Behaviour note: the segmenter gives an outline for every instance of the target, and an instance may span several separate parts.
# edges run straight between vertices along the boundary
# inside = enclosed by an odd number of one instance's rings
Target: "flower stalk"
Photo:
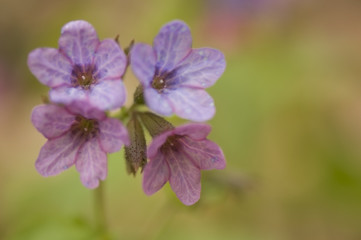
[[[100,182],[99,186],[94,190],[94,209],[96,225],[96,230],[101,236],[105,236],[107,235],[107,231],[106,210],[104,198],[104,182]]]

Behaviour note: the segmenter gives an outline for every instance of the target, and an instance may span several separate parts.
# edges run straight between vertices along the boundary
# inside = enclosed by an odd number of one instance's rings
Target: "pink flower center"
[[[156,72],[153,77],[152,84],[151,82],[152,87],[158,91],[160,93],[162,93],[168,86],[168,81],[169,77],[174,73],[172,71],[171,73],[165,72],[159,73],[157,69]]]
[[[77,135],[78,135],[83,138],[83,137],[87,139],[91,138],[96,136],[99,131],[99,124],[97,120],[84,118],[84,117],[79,115],[77,116],[76,117],[75,122],[71,127],[72,134]]]
[[[90,65],[85,66],[75,65],[72,72],[73,84],[75,86],[80,86],[84,89],[89,89],[90,87],[95,81],[96,80],[93,75],[94,71],[94,67]]]
[[[157,92],[162,92],[163,90],[166,86],[165,80],[164,77],[160,76],[157,76],[156,78],[155,76],[152,82],[152,87],[157,90],[159,91]]]
[[[160,150],[164,152],[169,152],[167,151],[171,150],[175,152],[179,151],[182,147],[182,145],[179,141],[180,137],[181,138],[183,137],[179,135],[170,135],[165,142],[161,147]]]

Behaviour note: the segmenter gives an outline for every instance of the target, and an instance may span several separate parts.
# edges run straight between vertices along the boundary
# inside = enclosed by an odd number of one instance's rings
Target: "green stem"
[[[104,182],[100,181],[98,188],[95,189],[94,194],[94,203],[95,213],[96,227],[98,232],[102,235],[106,236],[107,232],[107,228],[105,210],[104,198],[103,194],[104,188],[103,190],[104,184]]]
[[[134,103],[129,107],[131,108],[127,109],[124,107],[121,112],[119,118],[122,121],[126,121],[124,120],[128,119],[131,114],[135,109],[138,105],[139,104]]]

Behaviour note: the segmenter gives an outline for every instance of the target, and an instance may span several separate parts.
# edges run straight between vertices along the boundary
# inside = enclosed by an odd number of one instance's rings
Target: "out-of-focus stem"
[[[102,236],[107,236],[107,227],[105,209],[105,205],[103,193],[104,189],[104,182],[100,181],[99,187],[95,189],[94,194],[94,203],[95,217],[97,232]]]

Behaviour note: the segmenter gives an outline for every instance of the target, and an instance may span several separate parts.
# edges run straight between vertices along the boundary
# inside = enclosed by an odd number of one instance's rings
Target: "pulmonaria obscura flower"
[[[143,190],[147,195],[151,195],[160,190],[168,180],[172,189],[184,205],[191,205],[198,201],[200,197],[201,185],[201,170],[220,169],[224,169],[226,164],[223,153],[219,146],[206,138],[211,130],[209,125],[198,123],[193,123],[180,126],[162,133],[157,136],[155,136],[147,151],[147,155],[150,161],[145,167],[143,174]]]
[[[164,25],[154,39],[153,46],[132,41],[124,52],[114,39],[107,39],[100,41],[93,26],[84,20],[69,22],[63,26],[57,48],[37,48],[28,55],[28,65],[30,70],[40,82],[50,87],[48,103],[34,107],[31,117],[33,125],[48,139],[41,149],[35,164],[37,171],[44,177],[56,175],[74,165],[79,173],[82,184],[88,188],[96,188],[107,176],[107,154],[119,151],[125,145],[125,157],[128,173],[135,175],[139,169],[143,176],[143,190],[149,196],[160,190],[168,180],[171,187],[180,201],[186,205],[191,205],[199,200],[201,188],[201,170],[224,169],[226,164],[222,150],[217,144],[207,139],[212,127],[201,123],[192,123],[176,127],[159,115],[169,116],[175,114],[182,118],[198,122],[208,121],[215,115],[215,106],[212,97],[206,92],[206,88],[211,87],[223,73],[226,65],[224,56],[220,51],[210,48],[192,49],[192,38],[189,27],[183,22],[176,20]],[[129,108],[123,106],[126,98],[126,93],[122,78],[128,66],[132,67],[134,73],[141,83],[134,94],[133,103]],[[146,129],[153,138],[147,149]],[[107,111],[114,110],[121,107],[121,111],[107,115]],[[155,114],[145,109],[145,103]]]
[[[35,165],[36,169],[44,177],[56,175],[74,165],[80,174],[81,181],[87,188],[96,188],[99,184],[99,180],[105,180],[107,173],[107,153],[119,151],[122,145],[129,143],[128,135],[126,129],[118,120],[106,117],[104,113],[81,102],[75,102],[67,107],[59,106],[54,104],[40,105],[34,108],[32,114],[31,119],[33,124],[48,140],[42,148]]]
[[[143,87],[145,101],[150,109],[159,114],[168,116],[174,113],[180,117],[194,121],[205,121],[211,119],[215,112],[214,100],[211,97],[204,89],[212,86],[223,73],[226,65],[224,56],[220,51],[210,48],[206,48],[192,49],[192,39],[190,30],[184,22],[176,20],[164,25],[153,41],[153,48],[149,45],[140,43],[134,45],[131,51],[131,65],[134,73],[141,83]]]
[[[117,43],[111,39],[106,39],[100,42],[92,25],[85,21],[80,20],[70,22],[63,26],[59,40],[59,49],[49,48],[39,48],[32,51],[28,57],[28,65],[31,71],[38,79],[42,83],[52,88],[49,94],[52,102],[65,104],[69,104],[75,100],[85,101],[101,110],[110,110],[118,108],[124,104],[126,97],[125,89],[121,79],[126,67],[126,57],[124,53]]]

